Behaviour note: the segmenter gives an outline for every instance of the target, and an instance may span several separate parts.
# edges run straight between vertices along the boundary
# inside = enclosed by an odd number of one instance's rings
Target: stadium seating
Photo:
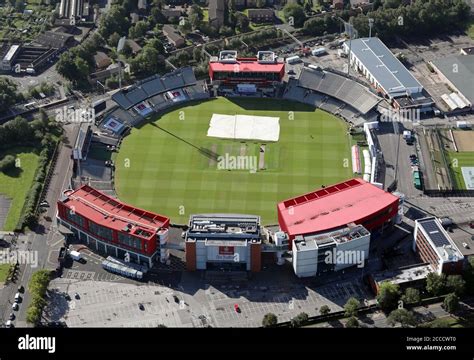
[[[327,71],[316,70],[307,68],[303,68],[297,83],[299,87],[328,95],[345,103],[357,110],[357,112],[364,114],[368,112],[376,106],[380,100],[375,94],[373,94],[366,88],[362,85],[350,79],[338,74]]]

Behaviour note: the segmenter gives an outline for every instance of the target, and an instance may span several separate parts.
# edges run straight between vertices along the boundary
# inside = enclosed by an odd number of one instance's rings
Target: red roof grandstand
[[[58,201],[58,214],[59,218],[68,223],[95,236],[110,242],[119,242],[118,234],[125,234],[143,240],[149,246],[142,246],[142,252],[149,254],[154,252],[156,248],[156,235],[159,230],[169,226],[169,218],[145,210],[139,209],[123,203],[87,185],[85,185],[76,190],[66,192],[64,198]],[[105,236],[102,227],[112,230],[111,236]],[[100,225],[98,229],[95,225]]]
[[[397,214],[399,198],[359,178],[355,178],[330,186],[278,203],[278,218],[281,229],[289,234],[291,240],[297,235],[315,234],[338,228],[350,223],[361,224],[369,230],[375,229],[391,219]]]
[[[237,58],[236,62],[231,63],[217,62],[210,62],[209,66],[211,71],[231,72],[235,72],[236,68],[239,72],[269,72],[280,73],[284,70],[285,64],[277,62],[273,63],[262,63],[258,62],[257,58]]]
[[[220,80],[226,83],[238,83],[243,81],[246,83],[253,83],[270,82],[275,81],[279,82],[283,79],[285,72],[285,64],[281,62],[267,62],[259,61],[258,58],[237,58],[232,61],[211,61],[209,64],[209,74],[211,81]]]

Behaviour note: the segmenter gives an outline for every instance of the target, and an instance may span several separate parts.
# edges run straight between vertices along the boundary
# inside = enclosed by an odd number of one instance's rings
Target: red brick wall
[[[196,243],[194,242],[186,242],[185,250],[186,260],[186,267],[187,271],[195,271],[196,269]]]
[[[250,253],[251,266],[250,268],[252,272],[257,272],[261,271],[261,243],[251,243],[250,246],[251,246],[250,250],[251,254]]]

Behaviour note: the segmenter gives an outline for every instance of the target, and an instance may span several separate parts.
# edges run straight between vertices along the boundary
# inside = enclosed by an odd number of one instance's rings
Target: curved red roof
[[[321,232],[344,226],[350,223],[359,223],[384,209],[389,208],[388,218],[394,216],[398,210],[398,197],[381,189],[374,185],[359,178],[355,178],[278,203],[278,216],[281,228],[291,236]]]

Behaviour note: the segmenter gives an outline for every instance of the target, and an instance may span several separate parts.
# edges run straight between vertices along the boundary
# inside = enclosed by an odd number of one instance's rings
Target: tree
[[[180,32],[185,35],[190,33],[193,29],[193,27],[190,21],[184,19],[182,20],[181,20],[178,27]]]
[[[446,287],[448,291],[453,292],[458,296],[462,296],[464,294],[466,282],[462,279],[461,275],[448,275],[446,281]]]
[[[345,314],[346,317],[353,317],[357,316],[358,309],[360,305],[360,304],[359,300],[353,297],[350,297],[344,306]]]
[[[420,293],[418,289],[412,288],[408,288],[405,290],[405,294],[402,297],[402,301],[407,304],[418,304],[420,301]]]
[[[2,159],[0,161],[0,171],[5,172],[15,167],[15,157],[11,155],[7,155]]]
[[[297,27],[302,27],[306,19],[305,13],[303,8],[301,5],[297,4],[288,4],[284,7],[283,12],[283,14],[286,21],[291,25]]]
[[[393,327],[396,323],[400,323],[402,327],[416,326],[416,320],[414,314],[410,311],[404,308],[400,308],[402,309],[397,309],[392,311],[388,317],[387,319],[387,323]]]
[[[466,282],[466,292],[471,295],[474,294],[474,257],[472,256],[468,258],[468,262],[463,274],[463,277]]]
[[[20,13],[22,13],[24,11],[25,7],[25,1],[23,0],[16,0],[15,3],[15,10]]]
[[[346,328],[358,328],[359,326],[359,322],[356,317],[352,316],[347,320],[347,321],[345,325]]]
[[[293,318],[291,320],[291,326],[297,328],[295,327],[300,327],[304,325],[308,320],[309,317],[307,313],[302,312]]]
[[[0,112],[6,111],[13,105],[22,100],[22,95],[17,92],[17,84],[11,80],[5,77],[0,77]]]
[[[452,313],[456,311],[459,307],[459,297],[454,293],[449,293],[445,298],[443,302],[443,306],[446,311],[450,313]]]
[[[124,55],[126,57],[130,57],[132,55],[133,51],[133,50],[129,43],[127,42],[125,42],[125,43],[120,51],[120,54]]]
[[[190,9],[189,11],[189,15],[195,15],[201,20],[202,20],[204,16],[202,8],[198,5],[197,4],[193,4]]]
[[[119,41],[121,37],[117,32],[114,32],[114,33],[110,35],[107,41],[108,45],[113,48],[117,48]]]
[[[429,273],[426,279],[426,288],[428,292],[434,296],[438,296],[444,293],[445,289],[446,276],[443,274],[439,275],[436,273],[431,272],[433,273]]]
[[[149,46],[157,50],[160,54],[164,54],[164,48],[163,44],[159,39],[155,38],[152,39],[148,41],[147,46]]]
[[[262,326],[266,328],[273,327],[275,327],[278,322],[278,319],[276,315],[272,313],[268,313],[264,315],[262,322]]]
[[[398,305],[398,301],[400,298],[400,293],[399,286],[395,284],[388,282],[382,282],[380,285],[379,292],[376,298],[378,303],[382,310],[389,311],[395,309]]]
[[[319,310],[320,314],[324,316],[325,315],[329,314],[331,310],[330,309],[327,305],[323,305]]]
[[[148,25],[145,21],[141,20],[134,25],[135,26],[130,27],[129,32],[129,38],[134,39],[138,39],[144,37],[145,34],[148,29]]]
[[[99,27],[99,33],[104,37],[102,38],[108,39],[110,35],[116,32],[117,33],[122,36],[126,35],[130,24],[128,17],[126,16],[127,12],[123,7],[117,6],[112,6],[110,10],[102,17]]]
[[[248,32],[249,30],[250,22],[248,18],[248,17],[243,14],[239,13],[237,13],[236,16],[236,28],[241,32]]]
[[[41,309],[33,306],[29,306],[26,313],[26,321],[31,324],[36,324],[40,321],[41,317]]]

